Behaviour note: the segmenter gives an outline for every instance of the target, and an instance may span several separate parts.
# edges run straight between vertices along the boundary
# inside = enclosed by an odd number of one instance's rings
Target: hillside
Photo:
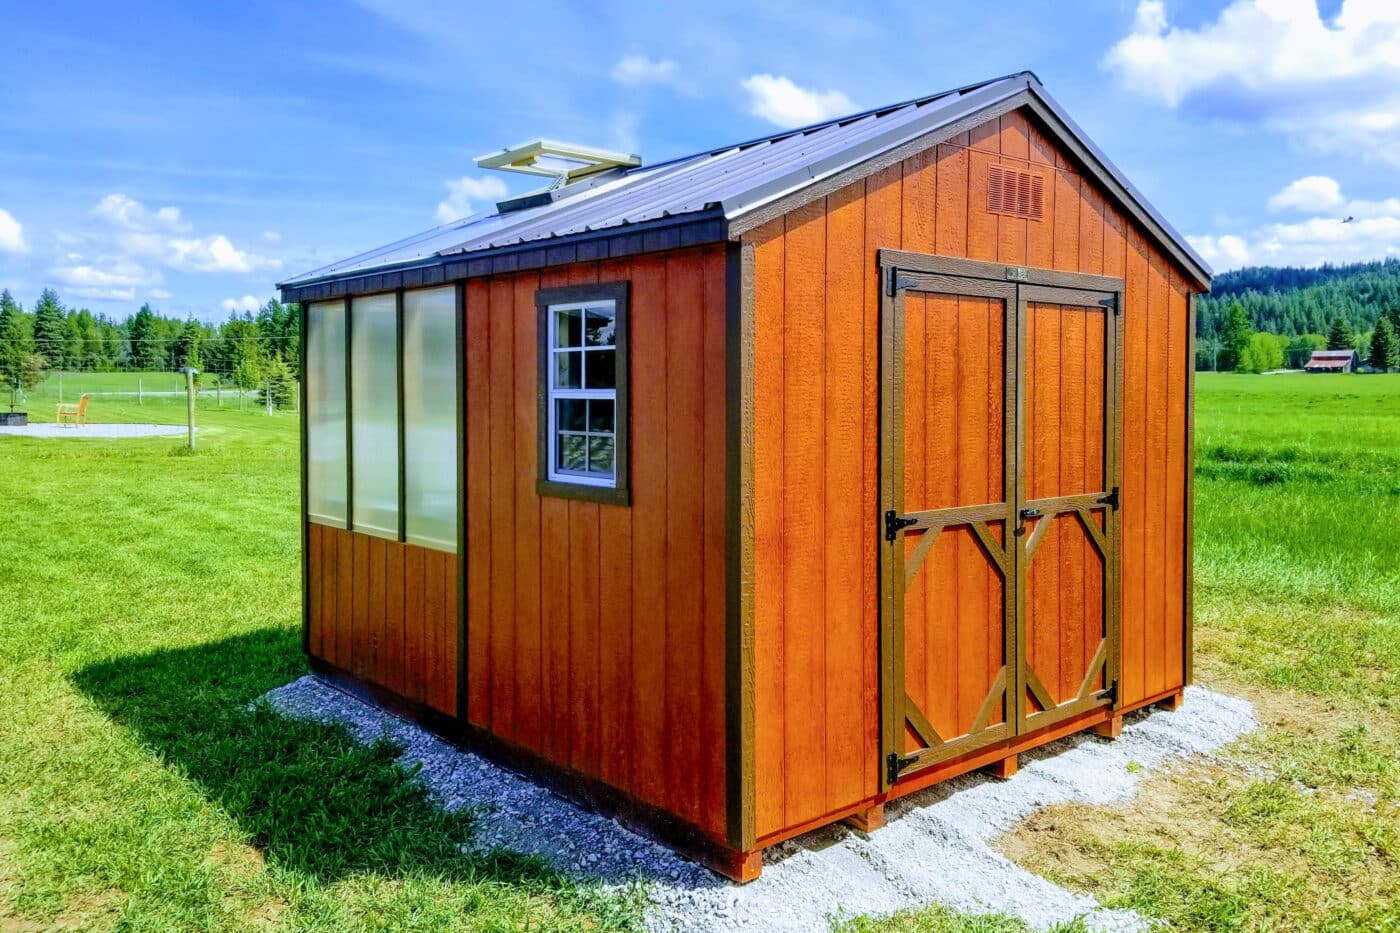
[[[1290,336],[1305,334],[1327,334],[1332,324],[1341,316],[1351,333],[1364,334],[1372,331],[1379,315],[1389,308],[1400,307],[1400,260],[1390,259],[1380,262],[1308,268],[1258,266],[1222,273],[1214,281],[1212,293],[1198,300],[1198,338],[1215,338],[1221,335],[1230,303],[1236,299],[1243,305],[1255,330]]]

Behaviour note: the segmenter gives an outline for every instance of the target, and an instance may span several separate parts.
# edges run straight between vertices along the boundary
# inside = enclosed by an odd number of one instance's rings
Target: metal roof
[[[659,221],[682,216],[713,216],[732,221],[868,160],[1023,94],[1039,99],[1147,218],[1149,224],[1206,283],[1211,271],[1187,242],[1168,225],[1057,105],[1031,72],[1023,72],[652,165],[607,171],[562,189],[552,201],[502,214],[497,209],[451,223],[289,279],[278,287],[296,287],[383,270],[437,264],[453,257]]]

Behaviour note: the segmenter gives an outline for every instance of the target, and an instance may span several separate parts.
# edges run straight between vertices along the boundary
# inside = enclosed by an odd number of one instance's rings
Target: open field
[[[625,929],[638,919],[635,899],[601,898],[524,859],[464,856],[471,821],[445,815],[426,802],[386,748],[360,748],[338,729],[295,722],[245,704],[299,675],[296,420],[291,413],[201,411],[201,450],[185,457],[174,439],[71,442],[0,438],[0,495],[5,503],[0,559],[0,929],[537,929]],[[1186,929],[1374,928],[1400,923],[1400,577],[1400,377],[1221,376],[1199,378],[1197,491],[1198,679],[1252,698],[1268,726],[1229,751],[1234,764],[1152,775],[1137,801],[1115,808],[1051,808],[1003,841],[1004,851],[1041,874]],[[858,930],[1016,930],[1013,920],[956,917],[937,908],[884,921],[852,920]],[[183,399],[160,418],[133,401],[102,401],[104,420],[182,421]]]
[[[186,408],[185,376],[171,372],[63,372],[51,372],[39,386],[29,392],[17,408],[28,411],[32,422],[49,422],[54,420],[56,405],[60,401],[75,403],[83,393],[90,393],[89,419],[94,422],[139,421],[162,423],[184,421]],[[239,393],[227,377],[207,375],[202,378],[197,397],[197,406],[200,411],[217,409],[238,410],[240,403]],[[251,391],[243,392],[243,406],[246,411],[256,410],[260,396]],[[8,409],[9,393],[0,393],[0,402]]]

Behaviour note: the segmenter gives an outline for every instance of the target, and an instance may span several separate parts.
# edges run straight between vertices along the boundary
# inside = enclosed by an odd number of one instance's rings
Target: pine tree
[[[10,410],[14,411],[17,393],[33,387],[42,375],[42,360],[34,351],[34,342],[31,328],[20,307],[13,299],[9,290],[0,291],[0,383],[10,390]]]
[[[143,305],[129,323],[128,330],[131,346],[132,368],[140,370],[157,371],[165,368],[164,351],[159,339],[159,325],[156,317],[148,305]]]
[[[44,289],[34,308],[33,335],[36,350],[44,359],[48,368],[59,368],[64,365],[66,352],[69,344],[70,334],[65,318],[65,313],[56,293],[50,289]]]
[[[203,339],[203,331],[199,324],[192,317],[185,322],[181,330],[177,345],[177,361],[180,368],[193,368],[202,369],[201,354],[201,347]]]
[[[1400,338],[1388,317],[1382,317],[1377,323],[1371,339],[1369,362],[1371,366],[1383,372],[1400,367]]]
[[[1223,351],[1220,366],[1221,370],[1239,370],[1242,365],[1248,365],[1247,357],[1251,338],[1254,332],[1244,305],[1237,300],[1231,303],[1222,336]]]
[[[1338,316],[1332,324],[1327,336],[1327,350],[1349,350],[1354,349],[1354,337],[1344,319]]]

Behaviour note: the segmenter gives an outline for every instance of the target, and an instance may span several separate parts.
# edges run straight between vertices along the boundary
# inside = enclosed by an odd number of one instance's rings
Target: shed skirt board
[[[1007,268],[955,262],[942,274],[936,257],[926,257],[918,273],[887,267],[882,317],[882,702],[882,786],[1114,703],[1119,659],[1115,592],[1116,560],[1117,296],[1100,277],[1056,276],[1054,286],[1001,280]]]

